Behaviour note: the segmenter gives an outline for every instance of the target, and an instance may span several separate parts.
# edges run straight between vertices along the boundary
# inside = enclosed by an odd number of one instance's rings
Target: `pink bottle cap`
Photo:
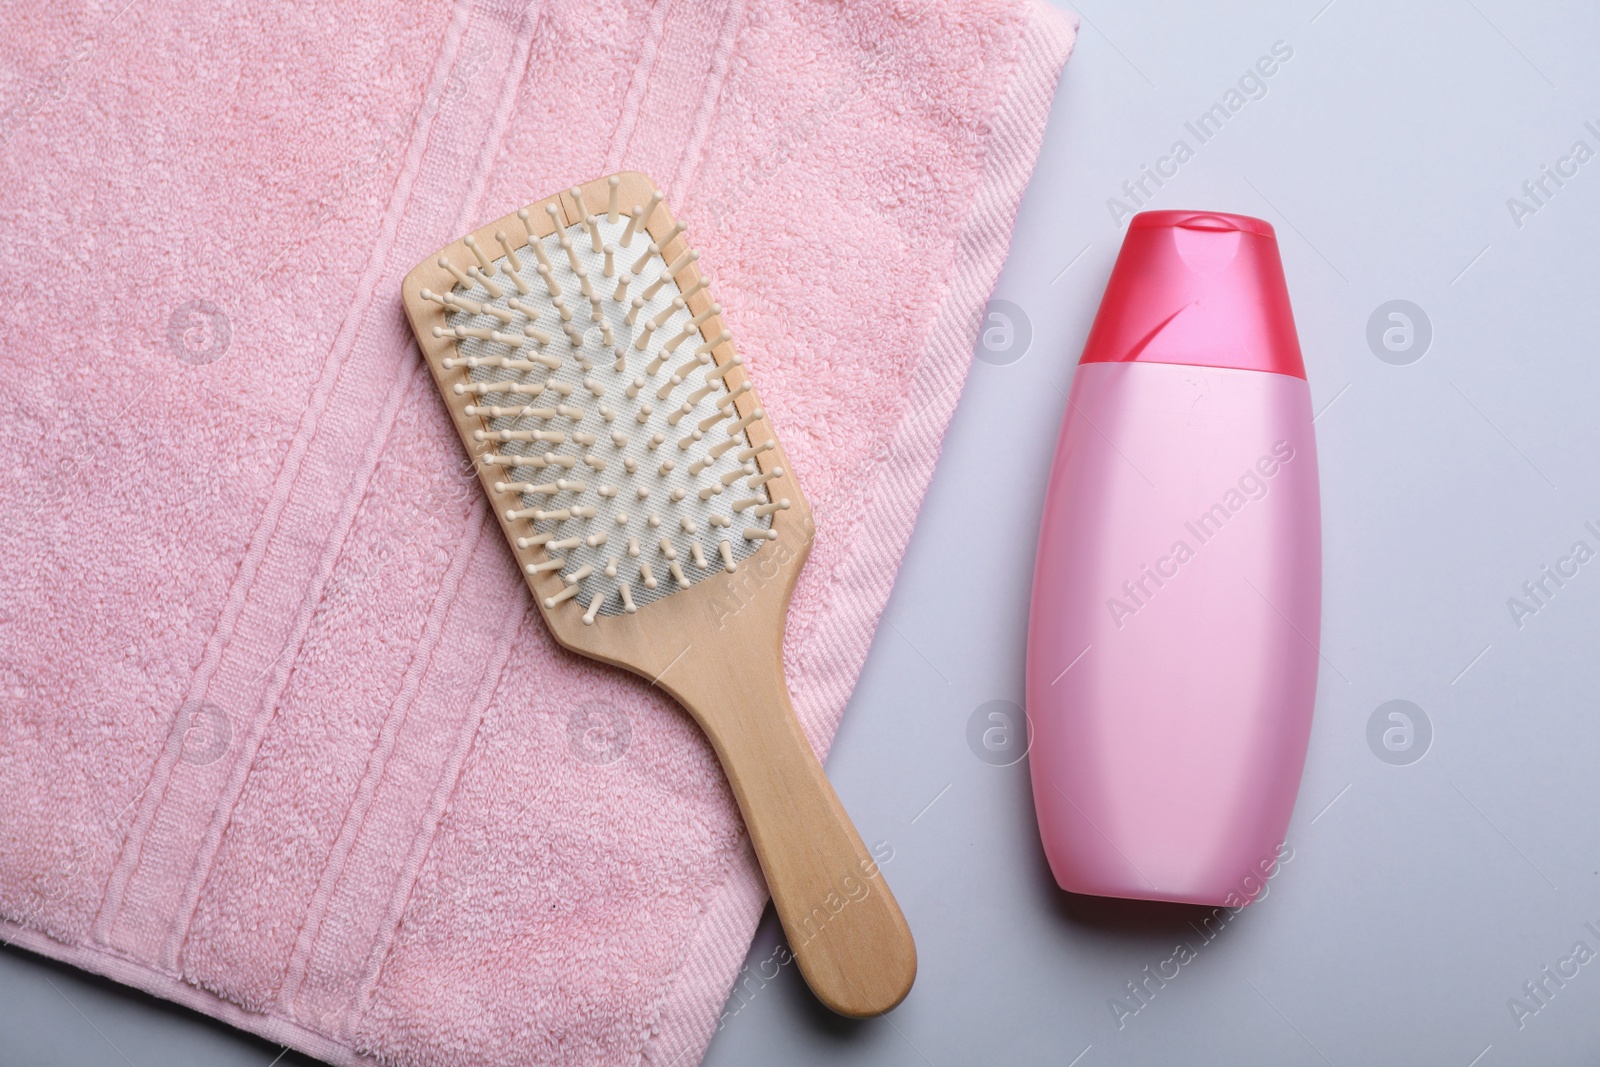
[[[1306,378],[1274,230],[1268,222],[1248,216],[1212,212],[1150,211],[1132,218],[1080,362],[1154,362],[1264,371]]]

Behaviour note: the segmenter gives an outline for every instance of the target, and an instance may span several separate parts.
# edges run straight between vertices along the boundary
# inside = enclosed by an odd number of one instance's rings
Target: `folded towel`
[[[555,647],[526,593],[400,316],[403,272],[467,230],[575,182],[625,168],[650,173],[684,219],[817,517],[816,546],[794,597],[784,650],[794,702],[814,746],[825,752],[861,666],[958,394],[1073,31],[1068,19],[1028,0],[818,4],[802,0],[570,0],[207,5],[72,1],[17,8],[0,43],[0,276],[9,300],[0,386],[6,461],[0,535],[0,939],[155,993],[336,1064],[691,1064],[704,1052],[766,896],[726,782],[701,733],[659,689]]]

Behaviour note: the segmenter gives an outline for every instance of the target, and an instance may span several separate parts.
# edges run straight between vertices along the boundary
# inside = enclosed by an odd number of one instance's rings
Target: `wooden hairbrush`
[[[784,678],[781,647],[789,597],[810,547],[812,517],[683,234],[653,182],[631,171],[577,186],[478,229],[411,270],[403,285],[404,304],[415,335],[525,578],[556,640],[568,649],[635,672],[671,693],[706,731],[732,785],[793,953],[810,987],[827,1007],[848,1017],[882,1014],[906,997],[916,973],[912,935],[879,869],[848,818],[795,718]]]

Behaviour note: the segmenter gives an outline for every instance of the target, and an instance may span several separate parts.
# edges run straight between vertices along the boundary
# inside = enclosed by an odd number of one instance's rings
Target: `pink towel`
[[[1073,30],[1068,20],[1029,0],[822,4],[801,0],[569,0],[282,4],[70,0],[15,8],[0,43],[0,271],[8,301],[0,384],[7,469],[0,518],[0,939],[166,997],[336,1064],[691,1064],[705,1049],[766,897],[720,767],[691,721],[655,688],[557,649],[531,604],[401,320],[398,285],[407,268],[472,227],[581,179],[637,168],[661,182],[691,235],[817,516],[817,543],[794,600],[784,650],[796,706],[817,749],[825,751],[866,653],[959,391]]]

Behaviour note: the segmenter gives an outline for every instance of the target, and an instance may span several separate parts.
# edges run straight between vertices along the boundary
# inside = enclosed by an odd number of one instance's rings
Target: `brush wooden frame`
[[[916,977],[916,954],[910,931],[878,867],[837,799],[793,712],[783,674],[782,643],[789,599],[814,537],[813,517],[768,418],[754,419],[745,431],[752,446],[770,440],[775,447],[755,458],[762,474],[781,466],[786,473],[767,483],[771,499],[788,498],[791,506],[772,515],[777,538],[759,545],[731,574],[720,571],[638,609],[637,614],[599,615],[587,626],[575,601],[547,608],[543,600],[564,588],[557,573],[528,574],[525,567],[544,558],[542,547],[519,548],[506,508],[519,506],[519,494],[494,489],[503,472],[480,461],[494,443],[474,441],[473,432],[489,428],[487,418],[464,414],[465,401],[450,392],[464,374],[441,363],[455,352],[453,338],[432,336],[433,327],[446,325],[446,309],[421,297],[422,289],[451,292],[455,279],[436,263],[442,254],[455,263],[475,262],[464,236],[412,269],[403,282],[403,302],[414,334],[533,597],[558,643],[573,651],[631,671],[672,694],[699,723],[719,756],[742,812],[795,958],[812,991],[832,1010],[854,1018],[880,1014],[900,1004]],[[567,191],[527,206],[528,224],[540,238],[556,232],[546,205],[557,204],[565,227],[583,222],[576,202]],[[618,174],[619,211],[650,202],[658,187],[640,172]],[[472,232],[480,248],[497,249],[502,231],[516,244],[527,231],[515,212]],[[603,214],[611,193],[607,177],[578,186],[591,213]],[[648,233],[652,241],[676,228],[669,206],[663,201],[651,215]],[[753,387],[735,401],[740,419],[762,406]],[[690,312],[699,316],[714,300],[704,288],[687,299]],[[681,233],[660,250],[669,263],[690,247]],[[681,288],[693,287],[701,275],[692,262],[674,276]],[[720,316],[710,316],[701,327],[702,339],[716,338],[724,328]],[[711,350],[718,367],[735,355],[731,341]],[[749,379],[742,365],[724,377],[730,389]]]

